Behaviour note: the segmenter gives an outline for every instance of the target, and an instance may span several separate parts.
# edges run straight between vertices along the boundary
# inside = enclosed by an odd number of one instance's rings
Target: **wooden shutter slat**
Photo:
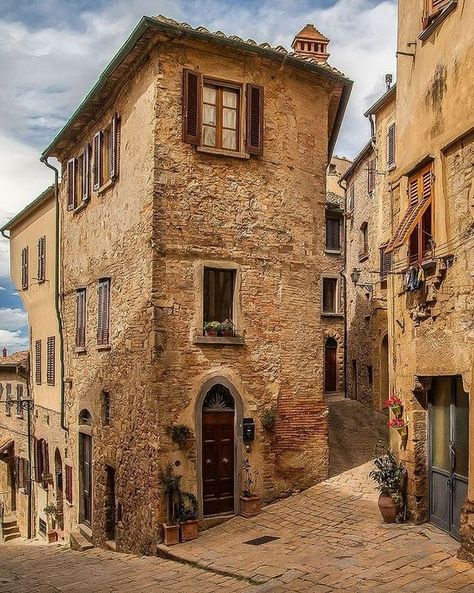
[[[77,290],[76,297],[76,347],[81,348],[85,347],[85,317],[86,293],[85,289]]]
[[[29,258],[29,249],[27,245],[22,249],[21,256],[21,267],[22,289],[25,290],[28,288],[29,274],[28,266]]]
[[[91,148],[90,144],[86,144],[84,148],[83,154],[83,158],[82,185],[82,198],[83,202],[88,202],[90,199],[90,188],[91,178],[90,171],[91,167],[90,156]]]
[[[200,72],[184,69],[183,72],[183,85],[182,108],[183,130],[182,136],[184,142],[196,145],[200,145],[201,129],[202,101],[201,95],[202,81],[202,76]]]
[[[94,135],[93,140],[93,188],[96,192],[100,187],[102,183],[101,174],[101,170],[102,166],[101,161],[102,157],[101,153],[102,149],[102,132],[100,131]]]
[[[249,154],[259,155],[263,154],[263,129],[264,115],[264,89],[260,86],[248,83],[246,89],[246,149]]]
[[[55,385],[55,336],[47,337],[47,385]]]
[[[68,161],[67,166],[67,210],[72,210],[76,207],[75,195],[76,179],[75,181],[76,164],[76,160],[77,159],[73,158]]]
[[[40,385],[41,383],[41,366],[42,368],[41,359],[41,340],[36,340],[35,345],[35,378],[36,384]]]
[[[118,116],[116,113],[112,119],[111,126],[111,131],[109,139],[110,145],[109,149],[110,161],[110,179],[115,180],[117,176],[118,172]]]
[[[39,283],[45,281],[45,257],[46,241],[46,237],[44,236],[38,240],[38,267],[37,274]]]
[[[391,124],[388,129],[388,158],[387,158],[389,168],[395,164],[395,124]]]

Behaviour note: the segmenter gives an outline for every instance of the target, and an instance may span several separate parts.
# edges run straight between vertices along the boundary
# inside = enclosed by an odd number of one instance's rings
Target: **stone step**
[[[3,531],[3,532],[5,536],[9,534],[15,533],[19,533],[19,529],[16,523],[7,527],[8,526],[4,526]]]
[[[15,519],[5,519],[3,522],[3,528],[6,529],[15,526],[17,526],[17,520]]]
[[[21,536],[19,532],[13,532],[15,533],[4,534],[4,541],[7,542],[20,537]]]
[[[87,540],[79,531],[75,531],[70,533],[70,546],[72,550],[79,551],[85,551],[90,549],[94,547],[92,543]]]

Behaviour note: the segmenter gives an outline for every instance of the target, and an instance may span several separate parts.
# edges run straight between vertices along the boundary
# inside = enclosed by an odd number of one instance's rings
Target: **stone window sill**
[[[196,149],[199,152],[221,156],[225,156],[243,159],[249,159],[250,155],[246,153],[222,149],[216,149],[211,147],[201,146],[197,146]]]
[[[363,253],[359,255],[359,262],[361,262],[367,260],[369,256],[369,255],[368,251],[367,253]]]
[[[102,344],[96,346],[97,351],[106,351],[111,350],[111,344]]]
[[[341,255],[341,250],[327,249],[326,247],[325,252],[326,254],[333,255]]]
[[[79,529],[86,538],[92,538],[93,535],[92,530],[90,527],[85,524],[81,523],[79,523],[78,526]]]
[[[79,213],[85,209],[88,204],[90,200],[84,200],[73,210],[73,214],[75,215]]]
[[[116,181],[115,177],[114,179],[110,179],[101,186],[96,190],[98,195],[99,195],[105,192],[111,187],[113,186]]]
[[[78,354],[86,353],[87,351],[86,347],[76,347],[75,349],[75,353]]]
[[[425,28],[419,36],[420,41],[426,41],[445,19],[456,9],[459,0],[451,0],[451,3],[445,6],[438,15],[434,17],[430,24]]]
[[[243,336],[210,336],[196,335],[193,339],[194,344],[225,346],[226,345],[240,346],[245,344],[245,340]]]
[[[322,317],[341,318],[343,318],[343,314],[338,312],[324,312],[324,310],[321,314]]]

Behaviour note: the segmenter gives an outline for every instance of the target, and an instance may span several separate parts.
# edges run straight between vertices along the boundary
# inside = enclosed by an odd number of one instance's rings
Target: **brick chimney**
[[[4,347],[3,346],[2,353],[3,358],[6,358],[7,356],[7,349],[8,348]]]
[[[319,62],[326,62],[330,54],[326,51],[330,40],[321,33],[311,24],[307,24],[295,37],[291,46],[297,56],[305,58],[311,58]]]

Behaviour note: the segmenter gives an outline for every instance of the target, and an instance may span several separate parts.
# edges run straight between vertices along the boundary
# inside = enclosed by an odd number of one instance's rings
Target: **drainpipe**
[[[56,247],[55,260],[55,305],[59,334],[60,373],[60,424],[62,429],[67,431],[68,429],[65,423],[65,400],[64,377],[64,348],[63,327],[60,303],[60,215],[59,192],[58,186],[59,170],[48,162],[48,157],[41,155],[40,160],[43,164],[54,172],[55,212],[55,243]]]
[[[347,235],[346,212],[346,198],[344,201],[344,231],[343,254],[343,268],[340,273],[342,279],[343,285],[344,315],[344,341],[343,364],[343,371],[344,393],[345,398],[348,398],[347,389],[347,372],[348,350],[348,334],[347,311]],[[344,190],[344,194],[346,196],[347,184],[342,185],[341,180],[338,180],[338,185]]]

